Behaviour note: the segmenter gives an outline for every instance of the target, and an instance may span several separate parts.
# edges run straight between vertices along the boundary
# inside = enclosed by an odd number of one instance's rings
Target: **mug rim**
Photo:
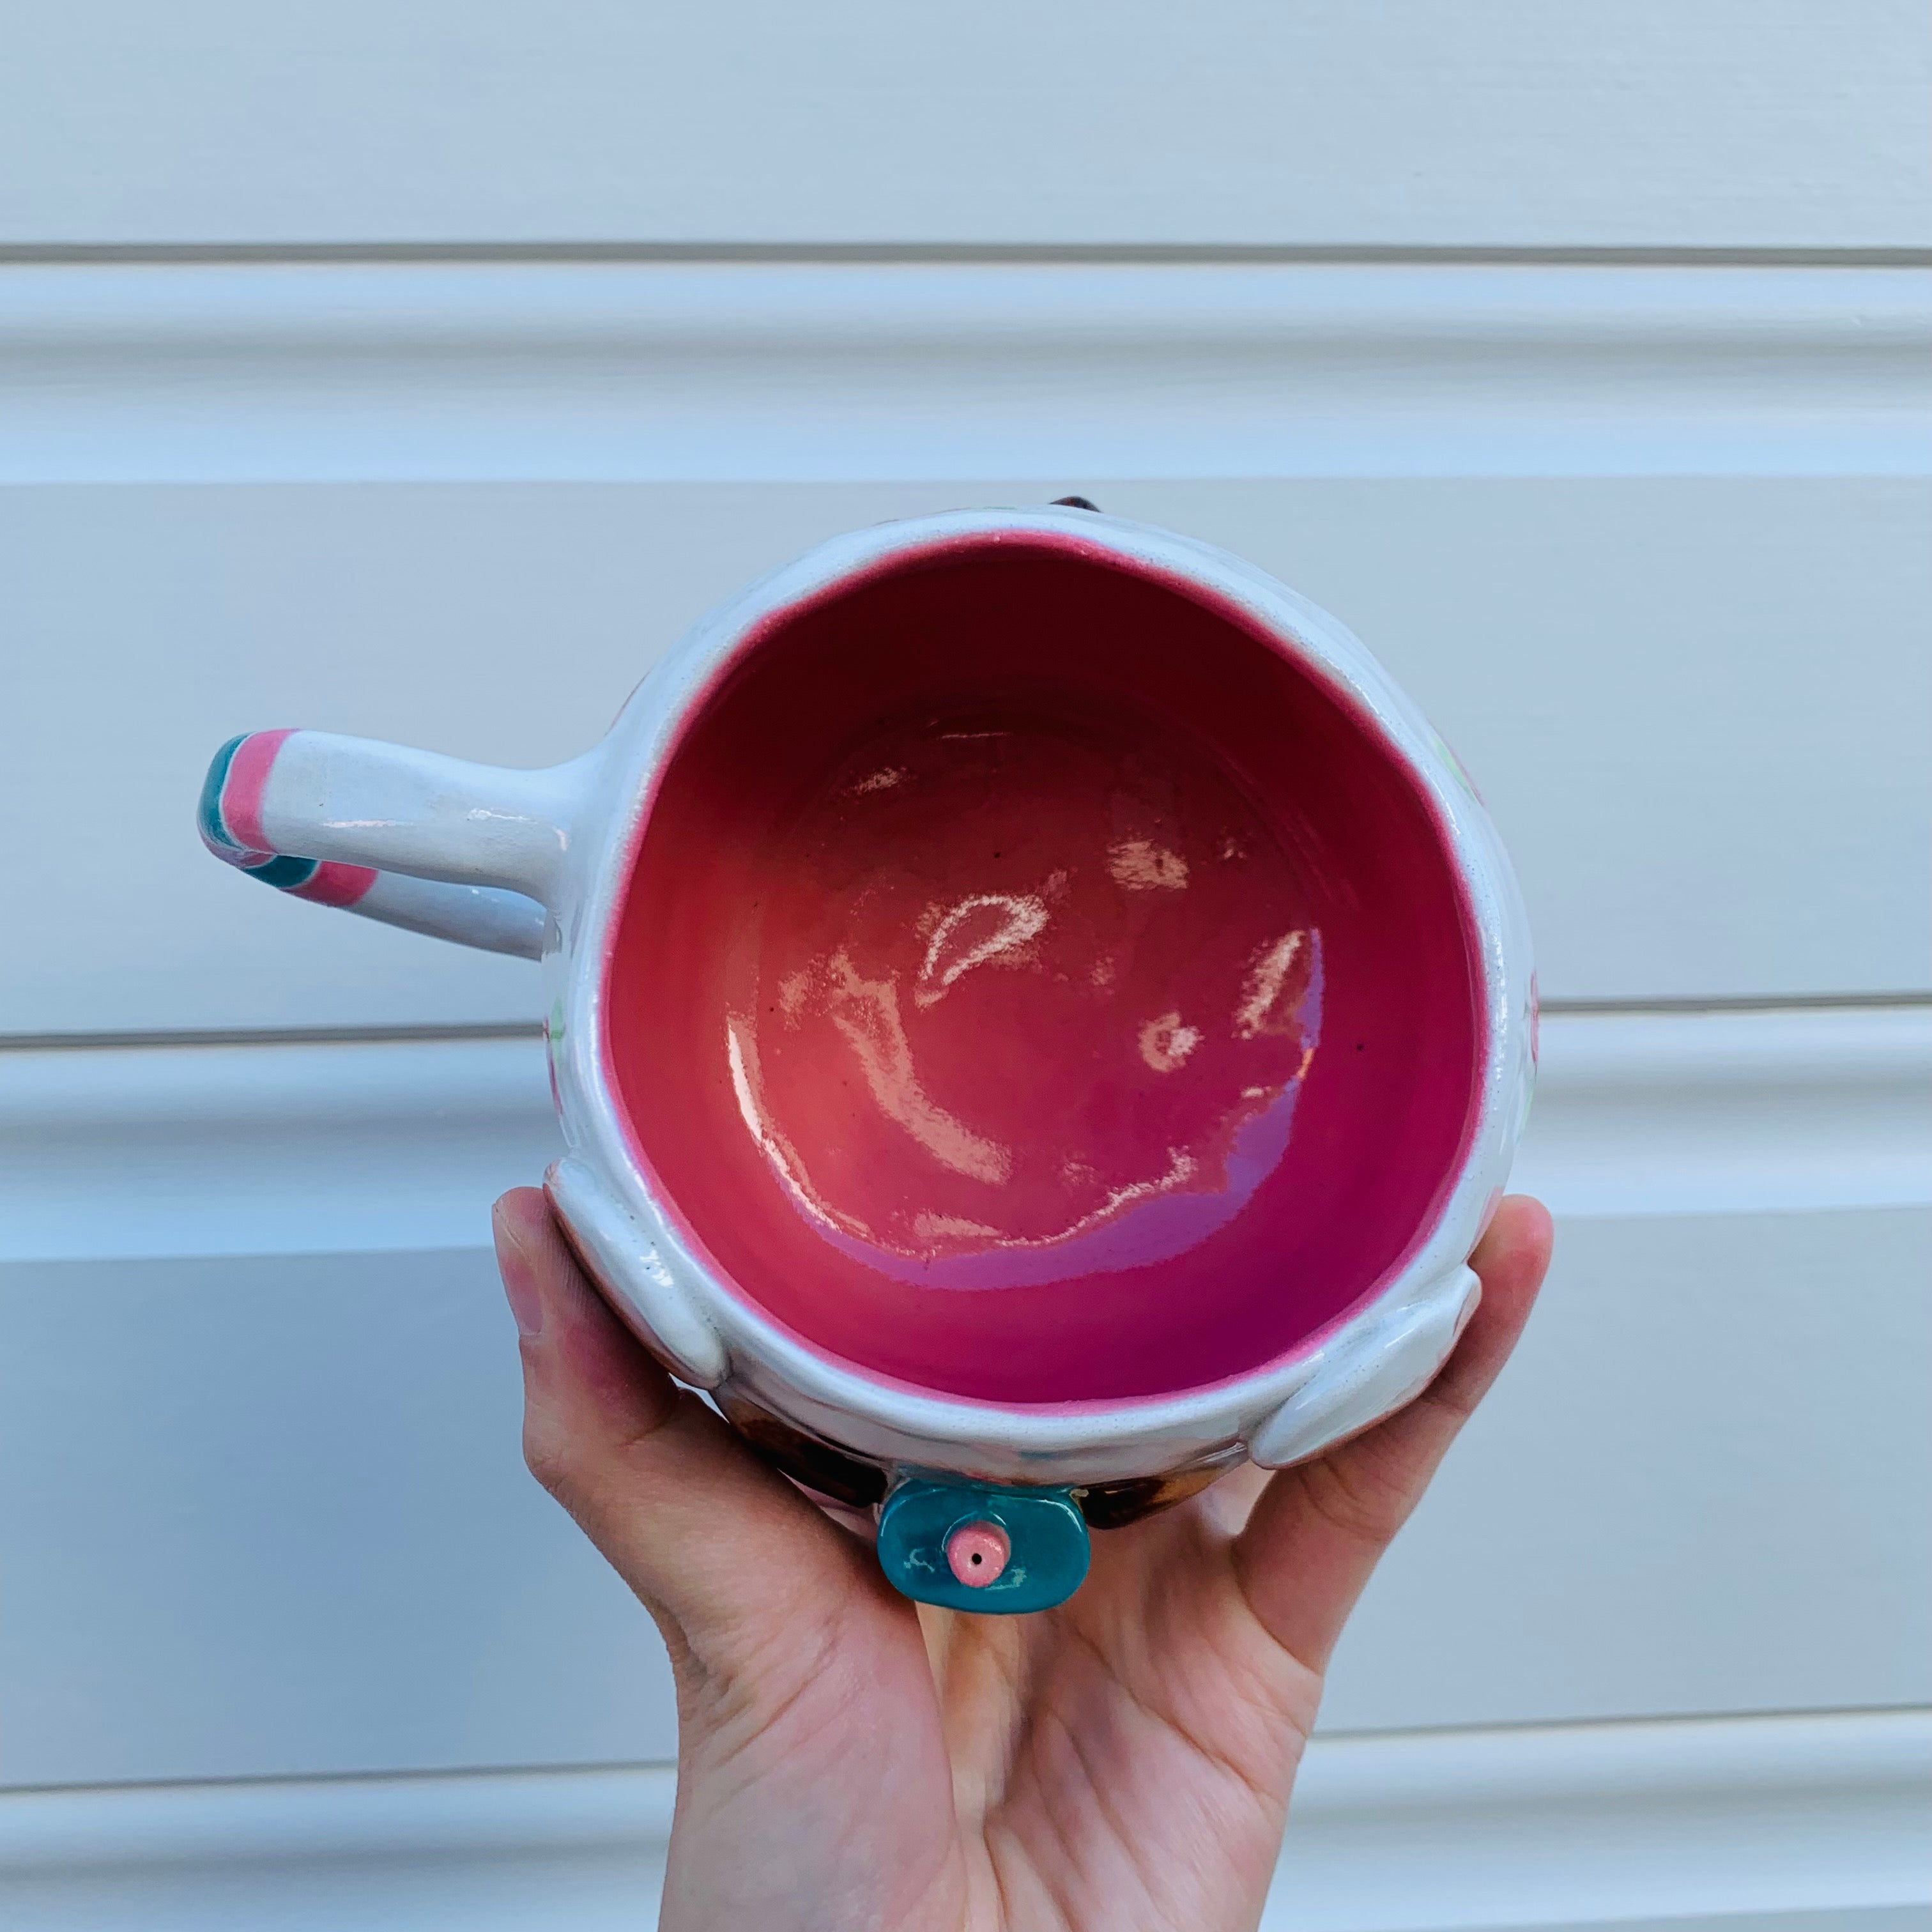
[[[1530,990],[1526,923],[1513,874],[1492,825],[1455,756],[1359,642],[1333,617],[1244,560],[1189,536],[1083,509],[1054,507],[956,511],[873,526],[833,538],[745,586],[697,622],[632,694],[604,742],[577,862],[577,902],[560,922],[562,1050],[552,1043],[566,1139],[621,1206],[719,1346],[714,1361],[684,1361],[663,1336],[677,1372],[704,1385],[729,1378],[794,1420],[849,1448],[895,1460],[920,1444],[1053,1460],[1171,1440],[1197,1449],[1240,1438],[1317,1376],[1326,1359],[1368,1326],[1400,1322],[1458,1274],[1502,1189],[1522,1113]],[[921,560],[997,544],[1007,536],[1131,572],[1225,614],[1316,677],[1406,770],[1429,807],[1456,877],[1472,937],[1479,1036],[1471,1121],[1456,1168],[1394,1269],[1282,1354],[1214,1382],[1151,1395],[1025,1404],[960,1396],[902,1382],[809,1342],[730,1286],[649,1162],[610,1076],[604,993],[618,920],[647,826],[682,738],[723,680],[776,626],[824,598]]]

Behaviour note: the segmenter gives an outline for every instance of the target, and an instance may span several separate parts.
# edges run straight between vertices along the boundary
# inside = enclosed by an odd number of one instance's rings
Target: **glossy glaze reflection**
[[[884,731],[850,755],[764,855],[760,902],[747,908],[722,1045],[742,1121],[802,1220],[844,1255],[912,1286],[967,1293],[1016,1287],[1080,1293],[1087,1279],[1172,1259],[1228,1225],[1286,1152],[1299,1086],[1319,1042],[1322,945],[1288,860],[1261,816],[1203,748],[1148,717],[1063,704],[927,712]]]

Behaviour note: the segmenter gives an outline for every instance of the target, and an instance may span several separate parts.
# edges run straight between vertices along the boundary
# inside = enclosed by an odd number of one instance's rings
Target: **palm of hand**
[[[1258,1921],[1329,1652],[1372,1567],[1514,1344],[1548,1260],[1548,1220],[1533,1202],[1507,1202],[1474,1258],[1485,1298],[1450,1362],[1424,1397],[1354,1441],[1272,1480],[1246,1469],[1174,1510],[1096,1538],[1090,1578],[1058,1610],[1013,1618],[964,1616],[916,1607],[892,1592],[865,1545],[760,1463],[703,1404],[675,1390],[578,1275],[534,1190],[499,1204],[499,1252],[524,1340],[529,1460],[651,1610],[669,1645],[679,1687],[680,1781],[662,1923],[668,1928],[1033,1932],[1033,1928],[1245,1928]]]

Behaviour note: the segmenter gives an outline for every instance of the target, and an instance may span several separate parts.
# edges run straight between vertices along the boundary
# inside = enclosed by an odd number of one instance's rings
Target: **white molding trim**
[[[1510,1184],[1544,1197],[1558,1213],[1575,1215],[1744,1213],[1903,1206],[1932,1202],[1932,1006],[1717,1012],[1568,1014],[1545,1018],[1537,1101]]]
[[[1452,1928],[1742,1921],[1738,1915],[1838,1912],[1834,1924],[1932,1904],[1922,1822],[1932,1796],[1932,1713],[1902,1711],[1318,1738],[1304,1768],[1278,1884],[1263,1925],[1276,1932],[1432,1932]],[[0,1909],[19,1932],[172,1927],[412,1928],[526,1925],[533,1898],[557,1932],[641,1922],[661,1878],[675,1787],[668,1766],[24,1791],[0,1796]]]
[[[409,1251],[488,1245],[489,1204],[506,1187],[537,1181],[561,1150],[540,1038],[528,1037],[26,1050],[0,1054],[0,1261]]]
[[[1932,271],[1915,268],[1368,263],[317,262],[0,266],[0,483],[447,480],[977,481],[1342,476],[1924,475],[1932,447]]]
[[[484,1243],[488,1203],[501,1189],[537,1179],[559,1150],[539,1042],[536,1037],[33,1048],[0,1052],[0,1262],[465,1249]],[[1611,1216],[1867,1208],[1932,1202],[1932,1006],[1730,1012],[1558,1015],[1545,1018],[1538,1097],[1512,1184],[1540,1194],[1560,1214]]]

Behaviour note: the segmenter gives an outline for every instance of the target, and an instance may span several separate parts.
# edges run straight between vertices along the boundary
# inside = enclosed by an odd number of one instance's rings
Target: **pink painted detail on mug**
[[[347,909],[356,906],[374,884],[380,874],[374,868],[338,862],[322,862],[307,883],[286,890],[290,896],[328,906]]]
[[[694,712],[648,804],[605,970],[605,1044],[614,1091],[640,1166],[709,1268],[768,1321],[878,1378],[973,1400],[1057,1407],[1158,1397],[1234,1378],[1308,1348],[1396,1275],[1432,1231],[1471,1144],[1484,1034],[1474,925],[1435,806],[1369,718],[1233,608],[1065,539],[971,542],[898,562],[780,614],[749,637]]]
[[[944,1544],[948,1566],[956,1580],[969,1588],[985,1588],[996,1582],[1006,1570],[1011,1556],[1010,1538],[998,1525],[988,1522],[974,1522],[954,1529]]]
[[[291,728],[250,734],[236,750],[220,795],[218,809],[225,826],[239,845],[266,854],[272,850],[262,831],[260,812],[267,779],[284,742],[295,734]]]

